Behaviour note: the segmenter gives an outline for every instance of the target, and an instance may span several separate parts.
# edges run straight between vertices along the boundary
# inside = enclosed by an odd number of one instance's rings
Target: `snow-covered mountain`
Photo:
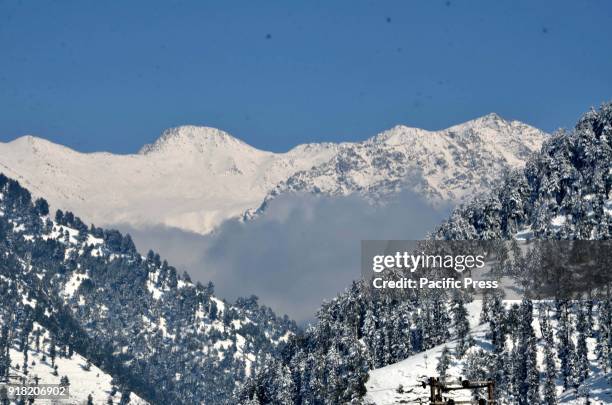
[[[279,184],[266,198],[266,202],[277,195],[288,192],[309,192],[336,195],[346,195],[357,192],[372,200],[385,200],[398,191],[409,189],[417,191],[433,202],[447,201],[457,203],[490,189],[505,170],[522,166],[529,155],[538,149],[546,136],[542,131],[517,121],[507,121],[493,113],[477,119],[439,131],[430,131],[399,125],[363,142],[343,145],[329,161],[310,169],[298,172]],[[260,208],[265,209],[266,203]]]
[[[119,232],[86,225],[72,213],[59,211],[54,217],[49,215],[48,205],[44,199],[32,200],[30,192],[0,173],[0,381],[56,383],[65,375],[70,382],[71,399],[67,403],[85,403],[90,393],[97,405],[120,392],[117,398],[132,392],[133,403],[180,404],[209,403],[227,403],[235,388],[259,367],[260,358],[271,354],[299,329],[286,317],[277,317],[269,308],[259,305],[256,297],[240,298],[233,304],[217,298],[212,284],[193,283],[187,274],[182,275],[152,250],[144,257],[137,252],[130,237]]]
[[[0,171],[18,180],[36,195],[46,198],[52,207],[78,212],[88,221],[100,225],[126,223],[133,226],[164,225],[207,234],[224,220],[232,217],[251,216],[271,198],[285,192],[321,192],[334,195],[343,195],[359,192],[374,200],[385,199],[390,193],[407,188],[415,189],[435,201],[441,200],[460,201],[489,187],[505,169],[522,165],[529,154],[539,148],[545,136],[542,131],[516,121],[506,121],[495,114],[491,114],[438,132],[399,126],[359,143],[325,143],[300,145],[285,153],[274,153],[256,149],[220,130],[206,127],[183,126],[165,131],[155,143],[143,147],[137,154],[81,153],[36,137],[25,136],[8,143],[0,143]]]
[[[255,149],[224,132],[212,128],[187,126],[168,130],[153,145],[147,145],[136,155],[115,155],[108,153],[84,154],[39,138],[26,136],[6,144],[0,144],[0,170],[17,179],[36,195],[48,199],[52,207],[79,212],[88,220],[97,224],[126,223],[133,225],[161,224],[204,233],[209,231],[226,218],[240,215],[244,210],[259,205],[266,192],[293,172],[327,160],[332,156],[338,146],[329,144],[300,146],[284,154],[276,154]]]

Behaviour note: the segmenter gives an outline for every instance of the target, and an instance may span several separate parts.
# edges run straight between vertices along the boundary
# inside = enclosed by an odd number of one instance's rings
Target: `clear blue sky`
[[[521,120],[550,131],[562,126],[569,127],[590,106],[612,99],[612,2],[607,0],[503,1],[484,0],[318,1],[22,1],[0,0],[0,142],[30,133],[85,151],[106,150],[126,154],[155,139],[163,129],[185,123],[221,127],[258,148],[281,151],[303,142],[359,140],[399,123],[431,129],[440,128],[494,111],[506,117]]]

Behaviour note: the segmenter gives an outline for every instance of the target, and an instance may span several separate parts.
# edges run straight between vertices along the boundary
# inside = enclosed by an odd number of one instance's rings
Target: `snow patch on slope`
[[[9,350],[11,365],[10,374],[16,377],[33,380],[37,377],[39,384],[59,384],[61,377],[67,376],[70,383],[69,387],[70,399],[56,400],[36,399],[35,404],[54,404],[59,403],[68,405],[85,404],[90,394],[94,404],[106,404],[112,389],[112,377],[91,363],[87,371],[88,360],[75,352],[70,358],[56,356],[55,361],[58,376],[54,375],[54,370],[51,364],[50,354],[47,347],[44,343],[38,352],[32,347],[28,352],[28,372],[27,376],[23,374],[24,353],[13,346]],[[134,393],[130,393],[130,404],[137,405],[145,405],[149,403]],[[50,336],[47,330],[35,323],[33,328],[42,330],[41,341],[50,341]],[[121,397],[121,392],[117,391],[113,397],[113,403],[118,403]]]
[[[64,287],[64,293],[67,298],[72,298],[79,287],[82,281],[89,278],[88,274],[82,273],[77,273],[75,272],[71,274],[70,279],[66,283]]]

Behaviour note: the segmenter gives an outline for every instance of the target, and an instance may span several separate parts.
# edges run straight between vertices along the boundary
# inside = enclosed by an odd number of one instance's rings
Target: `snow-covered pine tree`
[[[453,318],[453,325],[455,337],[457,339],[456,352],[456,356],[459,358],[463,357],[467,350],[471,345],[470,329],[467,311],[464,304],[464,300],[462,294],[454,294],[452,302],[452,307],[451,311]]]
[[[431,298],[427,297],[431,300],[431,323],[430,340],[429,345],[434,346],[446,342],[450,337],[450,332],[448,326],[451,322],[447,307],[447,298],[445,294],[437,294]]]
[[[575,356],[575,366],[574,370],[575,374],[573,378],[575,388],[578,389],[589,376],[589,366],[587,342],[586,340],[588,335],[590,335],[590,331],[588,327],[587,316],[581,307],[578,307],[576,316],[577,320],[576,324],[577,338]]]
[[[489,314],[490,316],[490,309],[491,297],[489,293],[485,292],[482,298],[482,306],[479,318],[479,324],[484,324],[490,321]]]
[[[341,384],[340,380],[341,376],[340,363],[341,359],[336,347],[333,343],[326,356],[326,366],[325,370],[326,378],[325,377],[326,383],[325,387],[326,391],[326,398],[337,398],[341,395],[339,391],[340,385]]]
[[[560,372],[563,382],[563,386],[565,390],[569,389],[572,385],[572,380],[574,373],[574,356],[575,349],[572,337],[573,331],[569,308],[570,304],[567,300],[559,300],[557,303],[557,316],[558,320],[557,327],[557,337],[558,343],[557,354],[560,360]]]
[[[290,369],[285,365],[279,364],[276,371],[275,382],[278,387],[275,393],[275,397],[273,403],[281,405],[290,405],[294,404],[294,400],[296,393],[295,388]]]
[[[508,377],[506,342],[506,317],[502,299],[499,295],[495,294],[489,298],[489,330],[491,341],[493,347],[492,352],[493,361],[491,365],[491,374],[495,382],[497,392],[499,393],[507,391]]]
[[[443,350],[440,356],[436,369],[439,375],[439,376],[442,380],[446,379],[447,375],[447,371],[451,363],[451,355],[450,351],[447,346],[444,346]]]
[[[402,302],[393,314],[391,334],[391,345],[390,349],[393,356],[393,362],[398,362],[408,357],[412,353],[411,330],[411,324],[410,320],[411,306],[406,302]]]
[[[518,385],[518,405],[530,405],[540,403],[539,388],[539,373],[537,365],[537,360],[536,337],[532,326],[533,318],[533,303],[528,299],[524,299],[520,307],[520,327],[518,330],[518,339],[515,351],[515,355],[517,359],[515,373],[515,380]]]
[[[596,336],[596,353],[599,365],[604,372],[611,377],[608,379],[612,380],[612,373],[609,372],[612,370],[612,299],[600,299],[597,307],[598,317],[598,326]]]
[[[376,324],[376,317],[372,308],[368,308],[365,315],[361,333],[363,337],[363,340],[367,347],[371,348],[375,348],[378,340],[376,333],[377,333]],[[370,350],[370,356],[371,366],[374,367],[380,363],[379,358],[379,354],[374,350]]]
[[[10,350],[9,326],[6,322],[2,327],[0,334],[0,379],[6,379],[8,375],[11,362],[10,357]]]
[[[554,350],[555,345],[552,328],[548,320],[548,311],[543,311],[541,307],[540,321],[543,338],[544,348],[544,367],[543,400],[544,405],[557,405],[556,385],[557,373]]]
[[[462,375],[469,380],[484,380],[489,378],[489,367],[491,363],[491,354],[482,349],[476,349],[478,350],[471,351],[464,356]],[[473,399],[481,398],[484,393],[480,390],[473,390]]]
[[[420,310],[415,315],[416,320],[415,322],[418,335],[419,333],[419,338],[414,341],[419,344],[418,350],[427,350],[434,346],[436,332],[434,329],[433,317],[432,315],[433,309],[430,301],[422,301]]]

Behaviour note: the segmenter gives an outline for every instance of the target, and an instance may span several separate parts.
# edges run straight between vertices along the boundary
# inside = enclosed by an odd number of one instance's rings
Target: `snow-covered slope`
[[[227,218],[240,217],[246,212],[252,213],[267,199],[286,191],[324,192],[330,194],[371,193],[374,199],[379,199],[394,191],[407,187],[416,189],[435,199],[459,200],[488,186],[506,168],[522,165],[527,155],[539,147],[545,134],[525,124],[505,121],[493,113],[486,116],[442,131],[434,132],[399,126],[360,143],[329,143],[300,145],[285,153],[273,153],[256,149],[220,130],[206,127],[183,126],[165,131],[155,143],[144,146],[138,154],[118,155],[107,153],[81,153],[36,137],[25,136],[8,143],[0,143],[0,171],[18,180],[36,195],[46,198],[52,207],[77,212],[88,221],[99,225],[125,223],[135,226],[150,225],[165,225],[202,233],[208,233]]]
[[[9,349],[9,355],[12,364],[10,368],[11,382],[16,383],[25,380],[32,386],[36,380],[39,384],[60,384],[63,377],[68,377],[68,386],[69,398],[55,399],[47,399],[37,398],[35,404],[55,404],[59,403],[69,405],[86,404],[90,396],[93,404],[107,404],[111,397],[114,403],[119,403],[122,395],[118,387],[113,385],[113,378],[76,352],[69,357],[58,357],[51,360],[50,349],[51,336],[45,328],[34,322],[34,329],[37,333],[39,345],[38,350],[34,346],[35,337],[30,340],[33,350],[28,351],[27,368],[24,373],[24,353],[14,346]],[[130,393],[129,397],[131,405],[145,405],[149,403],[134,393]]]
[[[428,403],[429,387],[425,388],[420,383],[429,377],[438,376],[437,367],[443,350],[446,346],[452,352],[457,342],[453,341],[414,355],[402,361],[370,372],[370,377],[366,385],[368,391],[366,397],[369,401],[377,405],[385,405],[405,403]],[[587,343],[590,366],[590,376],[585,383],[591,395],[591,404],[612,404],[612,386],[606,380],[606,373],[599,367],[595,352],[595,339],[588,337]],[[479,324],[479,318],[482,307],[482,301],[476,301],[466,306],[472,331],[471,335],[475,343],[470,352],[478,350],[490,351],[492,346],[487,334],[489,326],[485,324]],[[559,404],[569,404],[576,405],[584,403],[584,399],[577,399],[573,389],[564,391],[560,377],[557,381],[557,396]],[[544,343],[541,333],[539,318],[534,316],[533,328],[539,341],[537,345],[537,358],[539,371],[544,369]],[[454,381],[464,375],[465,357],[460,360],[452,359],[447,372],[447,380]],[[470,400],[469,391],[457,391],[446,394],[456,400]],[[505,301],[507,308],[511,305],[521,303],[517,301]],[[508,346],[512,345],[511,338]]]

